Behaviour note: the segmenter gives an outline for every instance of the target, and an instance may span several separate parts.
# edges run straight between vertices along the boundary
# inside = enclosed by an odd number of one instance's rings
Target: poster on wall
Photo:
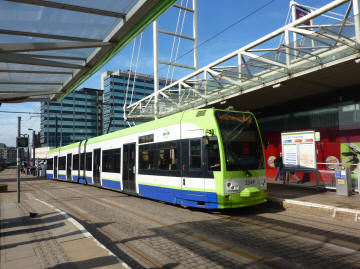
[[[360,142],[353,142],[349,143],[341,143],[341,163],[345,166],[349,166],[350,169],[353,182],[356,182],[358,177],[358,168],[360,157]]]
[[[312,170],[317,168],[316,163],[315,131],[307,131],[305,132],[294,132],[282,133],[281,137],[283,152],[283,163],[285,168],[300,169],[312,169]]]

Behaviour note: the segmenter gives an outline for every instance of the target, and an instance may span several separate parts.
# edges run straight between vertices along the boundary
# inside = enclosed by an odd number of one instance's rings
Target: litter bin
[[[352,185],[351,172],[348,166],[344,170],[344,168],[338,167],[335,172],[336,186],[336,191],[337,195],[343,195],[347,196],[351,195],[352,189]]]

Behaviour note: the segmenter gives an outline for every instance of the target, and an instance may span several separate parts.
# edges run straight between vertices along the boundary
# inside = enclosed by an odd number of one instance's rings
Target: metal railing
[[[349,167],[350,169],[352,181],[352,187],[353,191],[360,193],[360,164],[342,163],[326,163],[318,162],[317,164],[318,168],[316,172],[294,172],[286,172],[285,179],[284,184],[299,185],[306,187],[320,187],[328,189],[336,189],[336,176],[335,178],[336,167]],[[330,167],[332,168],[325,168]]]

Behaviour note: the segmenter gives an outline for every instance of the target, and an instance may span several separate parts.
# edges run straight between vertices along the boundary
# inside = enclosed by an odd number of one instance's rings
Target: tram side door
[[[66,169],[67,180],[70,181],[72,181],[72,154],[70,153],[71,154],[67,154]]]
[[[135,184],[136,180],[135,176],[136,150],[136,145],[135,143],[131,143],[129,144],[124,144],[123,147],[123,175],[122,179],[123,183],[123,187],[124,191],[133,192],[131,193],[136,192],[136,188]]]
[[[194,200],[192,194],[187,192],[187,190],[195,188],[195,189],[204,190],[204,170],[203,149],[203,145],[202,139],[198,138],[190,139],[182,140],[181,143],[181,189],[183,190],[182,195],[182,199],[187,200],[185,199]],[[198,194],[195,195],[198,196]]]
[[[57,170],[58,166],[58,158],[56,155],[54,158],[53,169],[54,167],[54,179],[58,179],[58,168]]]
[[[93,167],[93,180],[94,184],[98,185],[102,184],[100,182],[100,171],[101,149],[94,149]]]

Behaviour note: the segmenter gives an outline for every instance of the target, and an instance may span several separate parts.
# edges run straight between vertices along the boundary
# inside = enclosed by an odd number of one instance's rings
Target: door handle
[[[183,186],[185,186],[186,182],[185,183],[185,178],[183,178],[182,181]]]

